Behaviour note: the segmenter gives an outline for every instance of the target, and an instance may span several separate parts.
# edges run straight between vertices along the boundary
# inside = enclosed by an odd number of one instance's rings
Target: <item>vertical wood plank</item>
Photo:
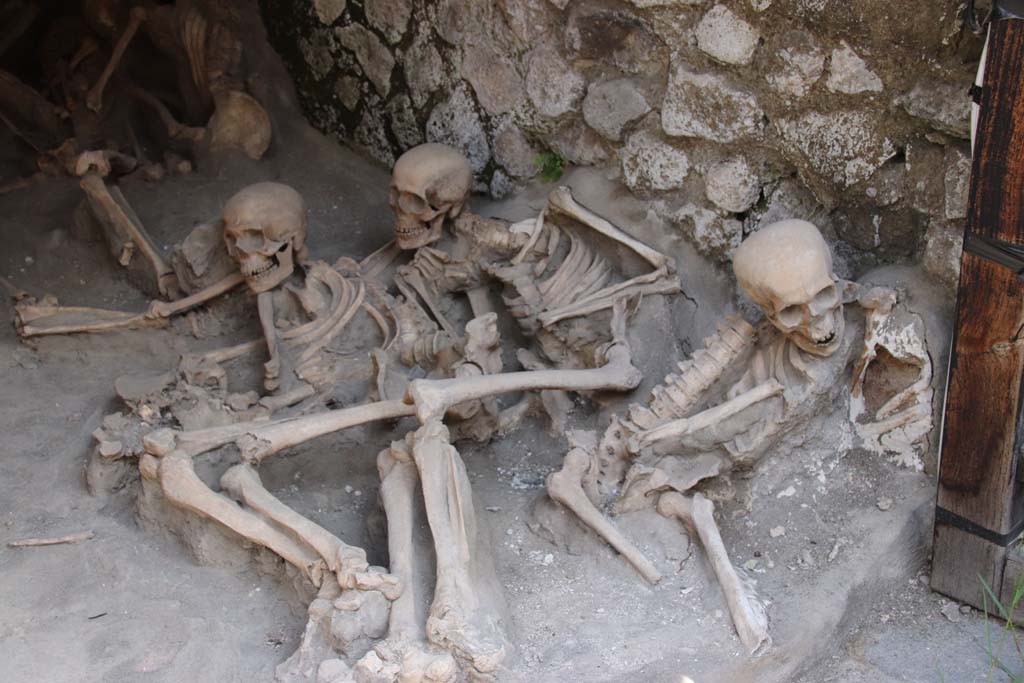
[[[937,499],[938,513],[933,551],[932,588],[980,608],[982,601],[981,578],[1000,594],[1007,552],[1005,538],[1024,521],[1024,495],[1017,474],[1021,445],[1022,381],[1024,377],[1024,286],[1015,272],[966,251],[962,257],[949,384],[947,393]],[[966,233],[1024,246],[1024,21],[1006,20],[992,24],[973,164]]]

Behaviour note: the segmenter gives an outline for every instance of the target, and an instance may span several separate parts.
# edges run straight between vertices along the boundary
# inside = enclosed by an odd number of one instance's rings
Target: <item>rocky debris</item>
[[[870,70],[864,60],[854,52],[847,43],[842,42],[840,46],[832,50],[826,85],[827,89],[834,93],[855,94],[865,92],[881,92],[883,88],[882,80]]]
[[[494,146],[494,158],[512,177],[527,178],[534,176],[537,171],[535,160],[537,153],[521,129],[514,124],[508,123],[501,128],[495,137]]]
[[[416,119],[412,104],[408,96],[404,94],[400,94],[389,100],[386,110],[388,124],[402,149],[408,149],[424,142],[423,134]]]
[[[389,43],[394,44],[400,42],[405,33],[412,13],[410,3],[406,0],[363,0],[364,12],[369,23],[383,34]]]
[[[963,225],[959,222],[951,222],[933,219],[929,224],[925,235],[923,256],[921,260],[925,270],[934,276],[949,289],[955,289],[959,279],[961,257],[963,245]]]
[[[462,72],[473,88],[480,106],[490,114],[501,114],[512,110],[523,101],[524,94],[522,80],[512,65],[489,48],[472,45],[466,48],[463,55]]]
[[[689,172],[690,166],[688,157],[683,151],[666,143],[647,131],[640,131],[630,136],[622,153],[621,161],[623,174],[627,184],[632,190],[661,191],[679,188]]]
[[[754,95],[731,84],[726,77],[709,73],[696,73],[687,64],[678,64],[670,77],[662,108],[662,125],[665,132],[672,136],[696,137],[720,143],[734,142],[742,137],[759,133],[762,128],[763,114]]]
[[[591,85],[582,104],[583,117],[587,124],[607,139],[615,141],[620,140],[625,126],[650,112],[651,108],[644,96],[633,81],[624,77]]]
[[[970,101],[963,86],[959,83],[951,83],[929,79],[925,79],[916,83],[910,92],[897,98],[896,103],[903,107],[907,113],[914,117],[924,120],[938,130],[965,139],[969,139],[970,131]]]
[[[904,198],[907,179],[907,163],[886,163],[872,176],[870,185],[865,189],[865,193],[873,202],[876,206],[883,207],[891,206]]]
[[[778,46],[772,58],[770,67],[766,73],[766,81],[772,89],[782,94],[799,98],[805,95],[824,73],[825,57],[816,40],[808,33],[801,31],[788,31],[777,40]]]
[[[721,263],[727,262],[731,257],[732,252],[738,247],[742,239],[743,227],[740,221],[729,218],[723,218],[713,211],[689,203],[677,211],[672,218],[673,222],[679,226],[698,250],[703,254]]]
[[[440,88],[446,81],[444,69],[444,63],[438,51],[425,35],[420,34],[400,59],[406,76],[406,80],[413,103],[418,107],[423,106],[433,92]]]
[[[354,134],[354,140],[355,144],[381,163],[389,166],[394,163],[395,157],[392,151],[383,120],[379,113],[368,106],[364,110]]]
[[[597,165],[607,160],[609,155],[602,138],[598,133],[580,121],[569,121],[557,130],[550,142],[552,149],[569,162],[578,165]]]
[[[314,0],[313,4],[315,12],[320,22],[326,25],[331,25],[342,15],[346,7],[346,0]]]
[[[335,67],[335,61],[333,53],[336,47],[334,34],[330,30],[316,29],[311,32],[308,37],[302,37],[297,43],[306,65],[314,79],[321,80],[327,77]]]
[[[353,24],[336,29],[336,34],[342,45],[353,52],[360,66],[372,84],[381,95],[386,97],[390,91],[391,75],[395,65],[394,57],[387,48],[374,33],[358,24]]]
[[[906,185],[907,203],[916,211],[927,214],[935,207],[941,210],[944,205],[946,190],[944,182],[945,152],[942,147],[921,141],[916,141],[907,146],[906,151],[907,181]]]
[[[760,35],[756,29],[723,5],[719,4],[711,8],[703,17],[696,28],[697,45],[704,52],[714,59],[725,64],[738,65],[749,64],[759,43]]]
[[[795,119],[781,119],[775,124],[783,138],[806,159],[811,169],[839,188],[845,188],[868,178],[896,151],[892,141],[885,136],[877,116],[860,110],[847,110],[834,112],[809,112]]]
[[[711,167],[705,175],[705,191],[707,199],[723,210],[734,213],[746,212],[758,198],[761,188],[759,179],[755,171],[744,157],[736,157],[718,163]]]
[[[704,0],[628,0],[631,5],[642,9],[658,7],[693,6],[704,4]],[[556,3],[560,3],[568,4],[568,0],[549,0]]]
[[[944,186],[945,190],[944,209],[944,214],[947,219],[958,220],[966,217],[968,204],[970,186],[971,160],[970,156],[956,147],[947,147],[945,154],[945,165]]]
[[[361,98],[361,82],[352,76],[340,76],[335,82],[334,91],[344,107],[350,111],[356,111]]]
[[[449,144],[465,152],[474,173],[479,173],[486,165],[491,155],[488,137],[474,106],[474,101],[465,85],[460,85],[451,94],[448,99],[437,106],[432,112],[426,124],[427,141]]]
[[[530,99],[540,114],[549,117],[557,117],[574,110],[578,105],[584,93],[586,83],[583,77],[568,64],[555,49],[548,46],[541,46],[533,51],[530,57],[526,81],[526,89]]]
[[[604,3],[577,2],[569,9],[564,30],[564,40],[574,59],[588,60],[609,65],[628,74],[659,74],[668,58],[666,46],[652,31],[646,21],[636,14]]]
[[[944,601],[940,611],[945,618],[952,623],[958,623],[961,619],[961,614],[959,605],[954,602]]]

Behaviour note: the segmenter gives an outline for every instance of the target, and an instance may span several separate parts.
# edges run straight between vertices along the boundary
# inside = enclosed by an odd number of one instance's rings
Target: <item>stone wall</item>
[[[903,3],[887,0],[275,0],[261,0],[271,40],[288,62],[309,117],[320,129],[390,165],[406,148],[427,140],[451,143],[468,154],[480,189],[501,196],[538,174],[537,158],[611,168],[634,193],[651,201],[649,207],[711,257],[724,262],[743,235],[769,220],[796,215],[816,221],[836,243],[842,269],[851,274],[876,263],[920,258],[948,282],[955,276],[958,234],[965,210],[969,162],[967,89],[976,68],[981,41],[962,29],[957,0]]]

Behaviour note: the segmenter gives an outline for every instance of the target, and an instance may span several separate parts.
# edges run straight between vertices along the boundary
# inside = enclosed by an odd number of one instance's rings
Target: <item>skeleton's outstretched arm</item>
[[[16,323],[19,335],[23,338],[47,335],[98,332],[116,329],[122,329],[163,326],[171,316],[187,311],[229,291],[244,282],[243,276],[236,272],[188,297],[174,301],[152,301],[145,313],[135,313],[86,307],[63,306],[45,303],[39,304],[28,298],[16,304]]]

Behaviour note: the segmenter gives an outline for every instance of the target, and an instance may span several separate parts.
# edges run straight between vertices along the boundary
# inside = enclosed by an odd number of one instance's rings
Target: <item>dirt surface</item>
[[[769,456],[751,476],[734,480],[735,492],[718,510],[725,545],[768,603],[775,645],[760,659],[745,655],[699,546],[691,546],[682,528],[647,511],[616,520],[667,576],[658,587],[649,586],[614,553],[580,528],[568,549],[550,544],[528,529],[547,474],[558,467],[567,446],[534,423],[493,444],[461,446],[513,619],[514,652],[504,681],[678,682],[685,673],[696,681],[985,681],[984,619],[975,612],[951,621],[918,577],[925,572],[933,480],[851,447],[841,405],[811,428],[801,448]],[[174,538],[147,533],[135,522],[133,485],[102,499],[87,495],[82,476],[91,433],[116,405],[112,381],[126,371],[160,372],[173,367],[180,353],[257,335],[252,319],[223,337],[196,341],[183,326],[19,343],[10,325],[0,328],[4,393],[0,460],[0,681],[263,681],[296,648],[305,622],[305,608],[292,588],[261,573],[257,562],[214,568],[197,566]],[[309,202],[311,255],[330,261],[343,254],[362,256],[388,239],[387,172],[299,126],[288,133],[269,161],[234,164],[152,185],[126,179],[122,189],[158,243],[170,245],[215,212],[231,193],[257,179],[278,179],[294,185]],[[0,198],[0,273],[14,289],[56,294],[63,303],[142,311],[146,301],[124,278],[102,245],[72,238],[71,215],[82,194],[72,180],[52,180]],[[269,461],[260,469],[265,485],[284,502],[368,552],[373,563],[387,563],[377,502],[376,453],[411,426],[404,422],[390,432],[371,427],[326,437]],[[663,377],[667,364],[698,343],[733,300],[732,283],[680,240],[650,221],[642,203],[619,196],[600,174],[591,172],[567,177],[579,199],[677,258],[686,295],[658,309],[631,331],[649,385]],[[540,186],[507,203],[476,206],[484,214],[524,219],[539,208],[547,189]],[[7,548],[8,540],[92,531],[96,537],[78,544],[36,548]],[[597,426],[600,415],[580,406],[573,426]],[[208,462],[211,471],[229,463]]]

